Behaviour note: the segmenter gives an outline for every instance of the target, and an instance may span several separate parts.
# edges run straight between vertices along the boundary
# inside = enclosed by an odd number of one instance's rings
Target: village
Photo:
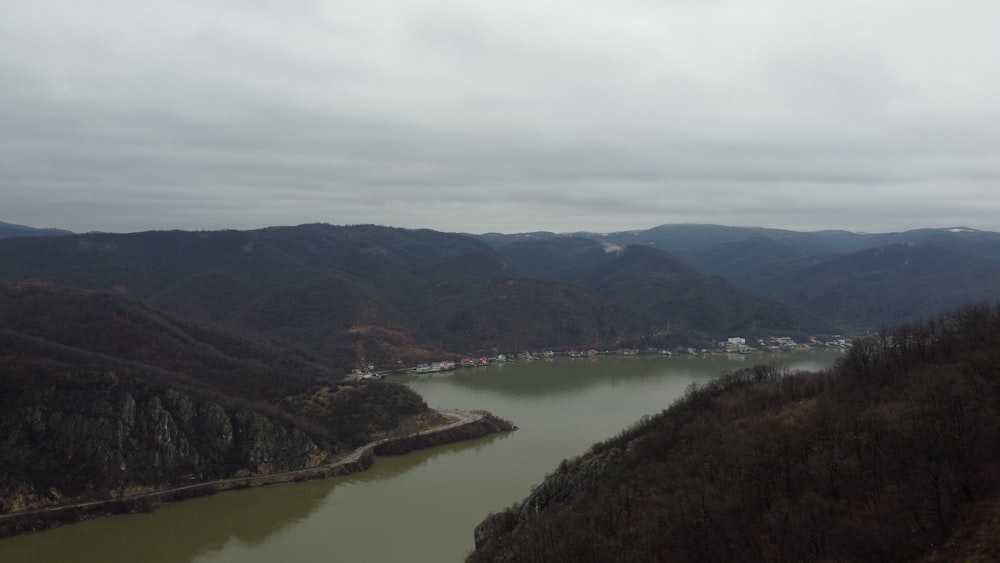
[[[423,363],[410,367],[381,370],[370,364],[364,367],[355,369],[346,377],[350,380],[379,380],[390,374],[410,373],[423,375],[453,371],[460,368],[474,368],[514,361],[552,360],[558,357],[567,357],[573,359],[592,359],[604,356],[616,356],[621,357],[657,355],[670,357],[681,356],[729,355],[744,356],[793,352],[817,349],[847,349],[851,344],[851,338],[835,335],[827,341],[810,335],[807,342],[796,342],[793,338],[786,336],[758,338],[753,346],[743,337],[731,337],[712,348],[677,347],[672,349],[658,348],[643,349],[625,348],[600,350],[596,348],[574,349],[563,351],[525,351],[515,354],[500,353],[493,356],[463,357],[458,360],[445,360]]]

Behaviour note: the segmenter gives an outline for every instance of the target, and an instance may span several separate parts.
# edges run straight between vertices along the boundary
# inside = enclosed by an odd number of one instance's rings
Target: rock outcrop
[[[248,476],[312,467],[327,462],[333,452],[330,445],[298,428],[248,406],[228,406],[176,389],[159,390],[111,372],[100,374],[75,374],[58,381],[46,378],[22,381],[5,389],[0,419],[3,459],[0,463],[0,513],[97,498],[106,498],[146,489],[237,476]]]

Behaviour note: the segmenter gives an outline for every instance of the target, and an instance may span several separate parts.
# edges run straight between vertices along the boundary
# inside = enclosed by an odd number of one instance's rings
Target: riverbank
[[[373,466],[375,455],[384,456],[398,455],[417,450],[517,429],[513,424],[486,412],[440,411],[444,415],[458,419],[448,424],[402,436],[385,438],[368,443],[336,461],[320,466],[271,474],[218,480],[88,502],[20,511],[0,515],[0,538],[106,516],[150,512],[168,503],[209,495],[224,491],[276,484],[337,477],[365,470]]]

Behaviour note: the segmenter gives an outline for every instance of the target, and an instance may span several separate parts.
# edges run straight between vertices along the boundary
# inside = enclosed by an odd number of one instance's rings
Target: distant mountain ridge
[[[841,230],[799,231],[759,227],[744,227],[709,224],[667,224],[645,229],[602,233],[581,231],[569,233],[538,232],[511,234],[489,233],[475,236],[497,248],[525,240],[553,238],[583,238],[625,245],[629,244],[650,245],[669,253],[684,254],[706,250],[723,244],[739,242],[755,238],[762,238],[776,241],[807,254],[832,253],[845,253],[892,244],[942,237],[969,239],[984,237],[1000,238],[1000,233],[960,227],[915,229],[901,232],[879,233],[866,233]]]
[[[19,237],[57,236],[75,234],[70,231],[61,229],[51,228],[37,228],[21,225],[7,223],[0,221],[0,238]]]
[[[533,241],[499,250],[470,235],[370,226],[311,225],[242,231],[156,231],[126,234],[95,233],[47,239],[9,239],[0,241],[0,280],[37,279],[86,289],[117,292],[202,322],[212,322],[280,339],[316,353],[342,369],[372,364],[388,365],[432,359],[443,354],[491,354],[549,347],[661,347],[708,343],[732,330],[827,332],[836,330],[831,323],[705,275],[659,249],[579,239],[552,238],[555,248],[536,247]],[[578,246],[576,256],[565,245]]]
[[[496,274],[504,266],[488,245],[460,235],[363,226],[304,225],[292,228],[279,227],[250,231],[219,231],[211,232],[157,231],[127,234],[96,233],[47,239],[9,239],[0,241],[0,277],[11,280],[40,279],[66,285],[125,294],[203,322],[220,323],[298,342],[304,329],[317,331],[309,337],[316,343],[317,334],[333,338],[319,345],[333,363],[349,370],[359,360],[395,360],[394,350],[405,349],[408,356],[425,354],[401,326],[414,324],[412,315],[423,294],[439,282],[463,277]],[[328,289],[322,298],[311,302],[323,308],[308,311],[308,316],[287,315],[288,307],[307,298],[324,282]],[[267,308],[285,308],[285,316],[267,324]],[[383,326],[371,321],[377,309],[393,321]],[[316,318],[339,319],[330,326],[313,326]],[[331,335],[329,328],[340,329]]]
[[[1000,233],[964,228],[927,228],[895,233],[858,233],[836,230],[805,232],[775,229],[713,225],[664,225],[650,229],[609,233],[529,233],[521,235],[484,235],[481,239],[502,251],[522,244],[586,239],[609,245],[639,245],[662,250],[703,273],[724,278],[740,289],[819,316],[849,332],[863,332],[884,325],[918,319],[970,302],[1000,300]]]
[[[498,251],[518,270],[528,276],[555,279],[582,286],[617,305],[667,324],[671,332],[721,334],[751,331],[808,331],[830,333],[838,331],[836,326],[818,317],[771,299],[762,298],[735,287],[724,279],[706,275],[675,257],[656,248],[634,244],[624,245],[571,236],[564,238],[527,239],[501,247]]]
[[[88,289],[120,293],[186,317],[284,341],[343,370],[370,364],[395,367],[447,355],[491,354],[541,348],[705,346],[727,336],[790,335],[794,337],[862,331],[927,315],[968,302],[1000,299],[1000,234],[968,229],[922,229],[903,233],[865,234],[834,231],[803,233],[788,230],[707,225],[665,225],[643,231],[559,234],[542,232],[508,235],[493,233],[480,236],[364,225],[348,226],[314,224],[243,231],[158,231],[124,234],[95,233],[49,238],[0,239],[0,280],[34,279]]]

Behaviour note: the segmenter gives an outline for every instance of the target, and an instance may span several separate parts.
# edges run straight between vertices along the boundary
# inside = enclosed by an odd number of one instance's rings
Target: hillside
[[[685,259],[696,268],[723,277],[739,287],[766,287],[769,280],[786,272],[793,272],[817,263],[826,261],[840,254],[826,254],[812,255],[788,243],[765,237],[753,237],[737,241],[728,242],[685,254]]]
[[[669,225],[639,232],[608,235],[604,238],[611,241],[630,241],[673,251],[681,259],[704,272],[722,277],[751,294],[768,297],[827,320],[849,332],[860,333],[886,325],[924,318],[970,302],[1000,299],[1000,234],[963,228],[943,229],[919,229],[896,233],[851,233],[843,231],[798,232],[769,229],[724,227],[708,225]]]
[[[836,366],[822,373],[787,373],[776,367],[760,366],[728,374],[690,391],[663,413],[641,421],[578,458],[565,461],[522,502],[489,517],[476,528],[476,550],[468,561],[856,561],[992,561],[1000,557],[1000,449],[1000,379],[1000,306],[973,305],[928,320],[900,326],[859,341]]]
[[[802,309],[743,290],[721,278],[704,274],[675,257],[656,248],[637,245],[622,246],[583,238],[561,238],[519,241],[503,246],[499,251],[515,270],[528,276],[574,283],[591,291],[618,307],[653,320],[664,332],[706,337],[733,334],[759,335],[778,333],[800,335],[821,333],[830,334],[839,331],[835,325]]]
[[[726,305],[701,318],[721,319],[714,327],[703,325],[703,329],[712,332],[740,330],[740,319],[747,310],[735,304],[758,300],[751,326],[768,325],[767,318],[783,331],[827,331],[831,324],[848,333],[863,333],[886,325],[927,317],[970,302],[1000,299],[1000,233],[961,228],[925,229],[888,233],[857,233],[835,230],[804,232],[765,228],[694,225],[663,225],[649,229],[611,233],[531,233],[516,235],[482,235],[481,239],[511,258],[512,264],[527,263],[536,274],[548,275],[600,248],[643,248],[659,250],[704,275],[723,278],[736,288],[699,288],[701,293],[719,297]],[[562,256],[550,251],[552,267],[546,267],[541,259],[544,250],[559,248]],[[651,296],[641,284],[628,290],[630,296]],[[697,299],[681,300],[681,307],[697,304]],[[815,322],[818,317],[828,324],[825,328]],[[784,306],[783,311],[775,307],[776,302]],[[676,303],[668,306],[676,314]]]
[[[114,495],[242,475],[261,475],[284,470],[313,467],[429,411],[419,396],[405,387],[381,383],[352,385],[317,359],[266,339],[240,334],[172,315],[122,296],[35,283],[0,283],[0,444],[0,512],[109,497]]]
[[[466,235],[373,226],[302,225],[246,231],[190,232],[178,231],[119,234],[96,233],[53,238],[0,240],[0,280],[37,280],[124,295],[187,318],[277,340],[342,371],[370,364],[385,368],[409,365],[446,356],[483,355],[532,349],[587,347],[663,347],[687,343],[706,345],[733,331],[836,332],[836,327],[772,299],[757,297],[718,279],[703,275],[664,252],[637,246],[622,252],[606,252],[601,244],[590,240],[538,235],[525,240],[551,239],[556,246],[511,245],[500,250]],[[579,255],[567,251],[567,245],[578,245]]]
[[[981,246],[957,244],[953,241],[929,239],[924,241],[888,245],[843,255],[818,263],[755,282],[750,286],[757,291],[809,310],[855,330],[863,330],[874,326],[911,321],[967,303],[1000,298],[1000,244],[991,245],[993,253],[981,252]]]
[[[791,336],[796,339],[841,333],[863,333],[887,324],[919,318],[970,302],[1000,298],[1000,234],[964,229],[923,229],[901,233],[867,234],[832,231],[805,233],[784,230],[706,225],[666,225],[647,230],[607,234],[577,233],[570,235],[547,233],[467,235],[366,225],[344,226],[314,224],[243,231],[184,232],[178,231],[0,239],[0,279],[43,281],[124,295],[193,320],[275,340],[342,372],[368,365],[391,368],[451,357],[544,349],[689,346],[706,347],[728,336]]]
[[[16,239],[0,241],[0,278],[10,280],[35,279],[89,289],[121,293],[201,322],[211,322],[264,335],[313,352],[342,371],[357,367],[363,358],[394,366],[397,361],[428,358],[441,351],[412,331],[418,319],[398,305],[417,302],[440,281],[494,275],[504,266],[488,246],[464,236],[370,226],[336,227],[324,224],[244,231],[192,232],[177,231],[124,234],[92,234],[54,239]]]

